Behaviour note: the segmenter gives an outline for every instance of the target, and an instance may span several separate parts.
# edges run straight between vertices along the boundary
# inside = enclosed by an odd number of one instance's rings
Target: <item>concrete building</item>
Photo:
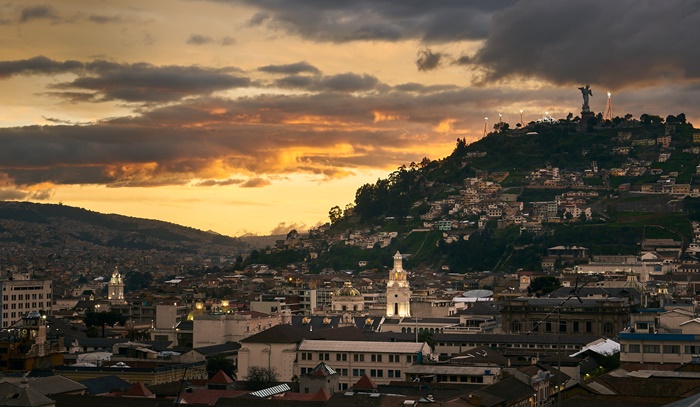
[[[52,280],[32,280],[29,274],[17,273],[13,273],[10,277],[0,280],[0,284],[2,287],[2,328],[7,328],[18,321],[24,316],[32,312],[37,312],[50,315],[52,310]]]
[[[366,374],[378,385],[387,384],[393,381],[404,381],[407,369],[415,363],[419,363],[430,354],[430,347],[425,343],[401,342],[394,343],[366,341],[307,340],[305,340],[299,345],[296,355],[294,374],[301,375],[311,372],[319,362],[324,362],[339,374],[339,390],[344,390],[348,388]]]
[[[540,298],[520,297],[522,298],[504,300],[501,310],[502,328],[503,332],[520,333],[529,332],[547,334],[578,335],[587,335],[613,337],[619,332],[624,329],[629,321],[630,307],[629,298],[606,298],[594,299],[582,298],[580,302],[576,297],[567,299],[553,298]]]
[[[283,314],[265,314],[253,311],[245,312],[219,314],[204,314],[195,316],[193,323],[193,347],[196,348],[207,346],[223,344],[227,342],[238,342],[250,336],[258,333],[282,323]]]
[[[680,309],[674,309],[667,311],[660,309],[646,309],[632,315],[630,327],[619,333],[620,345],[620,362],[653,363],[690,363],[694,357],[700,354],[700,320],[691,312]]]

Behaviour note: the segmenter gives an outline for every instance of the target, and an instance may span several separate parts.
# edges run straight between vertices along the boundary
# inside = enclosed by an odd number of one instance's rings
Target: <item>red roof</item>
[[[233,380],[221,370],[219,370],[208,382],[208,383],[221,384],[228,384],[233,383]]]
[[[152,397],[155,395],[147,388],[146,388],[144,384],[140,382],[135,382],[131,387],[124,395],[132,397]]]
[[[313,394],[307,393],[286,392],[282,394],[276,395],[272,397],[275,400],[300,401],[327,401],[331,396],[325,389],[321,388],[319,391]]]
[[[355,389],[377,389],[377,385],[365,374],[352,386]]]
[[[202,389],[200,390],[196,390],[191,393],[183,392],[180,398],[188,404],[202,404],[213,405],[217,402],[219,398],[227,398],[237,396],[241,394],[249,393],[248,391],[238,390],[212,390]]]

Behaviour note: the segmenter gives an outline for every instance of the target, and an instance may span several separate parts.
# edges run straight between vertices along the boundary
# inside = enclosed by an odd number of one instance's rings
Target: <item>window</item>
[[[545,322],[545,332],[552,332],[552,327],[551,322]]]
[[[585,332],[590,333],[592,332],[592,321],[586,321],[585,324],[586,327]]]
[[[401,373],[400,370],[388,370],[388,377],[393,378],[399,378],[401,377]]]
[[[638,344],[631,344],[630,343],[628,352],[631,353],[640,353],[640,345]]]
[[[683,353],[690,354],[696,354],[700,353],[700,346],[685,345],[685,352]]]
[[[532,321],[532,326],[531,331],[536,332],[540,331],[539,330],[540,322],[538,321]]]
[[[389,363],[400,363],[400,355],[389,355]]]
[[[517,321],[512,321],[511,326],[511,332],[520,332],[520,322],[516,320]]]
[[[307,368],[302,367],[300,371],[301,375],[303,375],[307,374]]]
[[[347,354],[343,353],[336,353],[336,361],[347,361]]]
[[[340,369],[338,370],[340,375],[341,376],[348,376],[348,369]]]
[[[365,369],[353,369],[353,376],[356,377],[363,376],[365,373]]]
[[[572,324],[572,331],[575,332],[579,332],[579,321],[573,321]]]
[[[680,345],[664,345],[663,348],[663,353],[668,354],[680,354]]]
[[[353,360],[356,362],[364,362],[364,354],[354,354],[353,356]]]
[[[382,355],[380,354],[372,354],[371,357],[371,362],[382,362]]]
[[[658,345],[643,345],[642,349],[643,351],[643,353],[660,353],[660,346]]]
[[[318,355],[318,359],[321,361],[328,361],[330,360],[329,355],[329,353],[319,353]],[[311,360],[310,358],[309,360]]]
[[[302,352],[301,356],[302,360],[309,360],[309,361],[313,360],[311,352]]]
[[[23,296],[23,294],[19,294],[19,298],[18,298],[20,301],[24,299]]]
[[[563,333],[567,332],[567,322],[565,321],[560,321],[559,324],[559,332]]]
[[[613,331],[613,324],[610,322],[605,322],[603,325],[603,332],[606,333],[612,333]]]

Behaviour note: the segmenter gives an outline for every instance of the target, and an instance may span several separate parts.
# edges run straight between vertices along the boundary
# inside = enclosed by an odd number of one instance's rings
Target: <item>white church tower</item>
[[[386,290],[387,304],[387,308],[386,317],[408,317],[411,315],[410,308],[410,301],[411,293],[406,272],[402,266],[402,257],[398,250],[394,256],[394,267],[390,272],[389,279]]]
[[[108,284],[108,300],[113,304],[121,304],[125,302],[124,297],[124,284],[121,276],[118,270],[116,266],[110,280]]]

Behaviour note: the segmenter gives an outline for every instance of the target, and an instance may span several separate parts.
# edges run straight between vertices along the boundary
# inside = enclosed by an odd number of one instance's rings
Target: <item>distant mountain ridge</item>
[[[12,244],[16,248],[20,246],[34,246],[38,244],[44,247],[63,246],[72,244],[80,246],[95,246],[108,248],[132,250],[155,250],[204,255],[222,255],[233,256],[250,252],[250,246],[239,239],[166,222],[125,216],[114,214],[105,214],[60,204],[42,204],[26,202],[5,201],[0,203],[0,245]]]

